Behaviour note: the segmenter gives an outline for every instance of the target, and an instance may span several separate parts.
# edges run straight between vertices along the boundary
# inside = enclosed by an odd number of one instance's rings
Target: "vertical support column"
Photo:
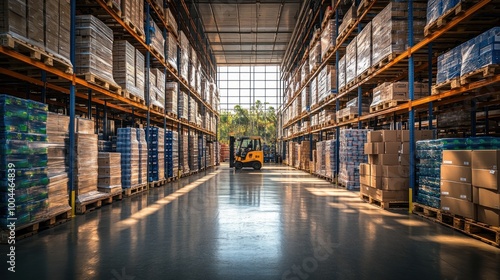
[[[146,56],[145,79],[145,98],[147,109],[147,113],[146,122],[147,122],[145,131],[146,141],[147,150],[149,151],[149,139],[150,117],[150,89],[151,91],[150,84],[150,77],[149,72],[150,74],[151,55],[149,50],[147,48],[146,52]],[[150,13],[150,6],[148,1],[144,1],[144,6],[145,4],[144,10],[146,14],[145,19],[145,26],[146,44],[151,47],[151,31],[150,20],[151,22]],[[149,190],[149,171],[150,167],[148,162],[146,170],[146,177],[147,187]],[[148,157],[148,154],[146,154],[146,161]]]
[[[41,90],[41,101],[42,103],[46,103],[46,92],[47,80],[46,82],[47,77],[46,72],[45,70],[41,70],[41,79],[43,83],[43,86]]]
[[[97,134],[99,133],[99,128],[100,128],[99,124],[100,114],[99,105],[96,104],[95,115],[95,120],[94,133]],[[88,118],[90,120],[92,118],[91,114]]]
[[[104,101],[103,112],[103,140],[107,141],[108,137],[108,124],[107,126],[108,120],[108,114],[107,101]]]
[[[338,125],[336,128],[335,142],[336,140],[335,151],[335,160],[336,164],[335,177],[338,183],[338,178],[340,159],[339,155],[340,147],[339,148],[340,144],[339,138],[340,134],[340,128]],[[336,78],[337,95],[339,92],[339,70],[338,65],[340,58],[340,54],[337,48],[336,55],[336,71],[337,79]],[[335,12],[336,29],[336,33],[338,36],[339,20],[339,11],[338,8]],[[335,111],[338,112],[339,110],[340,104],[340,100],[336,97],[336,102]]]
[[[489,109],[487,105],[484,110],[485,110],[485,134],[486,136],[489,135]]]
[[[430,96],[432,94],[431,89],[432,91],[433,77],[433,73],[432,68],[433,70],[432,63],[433,58],[432,51],[432,47],[433,43],[429,43],[428,46],[428,91]],[[428,108],[428,112],[429,122],[428,129],[431,130],[433,129],[433,103],[429,101]]]
[[[409,145],[410,147],[409,151],[410,157],[410,177],[409,200],[409,211],[411,214],[413,207],[414,193],[416,180],[415,171],[415,131],[415,121],[414,110],[412,107],[409,113],[409,129],[410,141]],[[413,0],[408,0],[408,44],[410,48],[414,45],[413,30]],[[412,102],[414,99],[414,59],[413,55],[410,55],[409,60],[408,70],[409,98]]]
[[[72,209],[72,216],[76,215],[75,214],[75,201],[76,201],[74,185],[74,174],[73,172],[75,164],[75,98],[76,93],[75,90],[75,76],[73,73],[73,78],[70,85],[70,98],[69,113],[70,117],[69,130],[69,168],[68,172],[69,182],[70,204]],[[71,9],[70,16],[71,20],[70,27],[70,58],[72,65],[75,65],[75,40],[76,42],[75,33],[76,2],[76,0],[71,0]]]
[[[92,114],[92,91],[93,90],[89,89],[87,91],[88,98],[87,99],[87,114],[89,119],[91,118]]]

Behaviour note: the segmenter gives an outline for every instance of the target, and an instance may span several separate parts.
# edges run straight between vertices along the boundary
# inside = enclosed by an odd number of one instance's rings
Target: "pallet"
[[[358,114],[356,113],[352,114],[350,114],[339,118],[338,122],[343,122],[351,120],[358,118]]]
[[[159,51],[152,47],[150,49],[152,53],[158,56],[161,60],[161,61],[165,61],[165,57],[164,54],[160,53]]]
[[[105,89],[116,94],[121,95],[122,95],[121,91],[121,87],[102,78],[92,73],[86,73],[84,74],[79,74],[76,76],[82,79],[83,79],[89,83],[90,83]]]
[[[460,84],[463,85],[471,83],[471,82],[491,77],[499,73],[500,73],[500,65],[492,64],[490,64],[475,70],[475,71],[466,74],[461,76],[460,79]]]
[[[473,1],[466,1],[464,0],[459,3],[453,8],[447,11],[433,22],[429,24],[424,27],[424,36],[427,37],[431,35],[439,29],[455,18],[459,15],[463,13],[469,7]]]
[[[444,82],[437,84],[432,87],[432,95],[436,95],[449,90],[460,87],[460,79],[458,76],[457,78],[453,78]]]
[[[51,66],[64,72],[69,74],[73,74],[73,68],[70,62],[63,59],[47,51],[41,47],[26,42],[19,38],[16,38],[8,34],[0,35],[0,45],[17,51],[19,53],[28,55],[32,59],[43,63],[48,66]]]
[[[164,112],[164,108],[158,106],[153,104],[152,106],[151,104],[151,107],[154,111],[164,114],[165,110]]]
[[[498,247],[500,247],[500,228],[491,226],[476,221],[466,220],[464,222],[465,226],[464,227],[465,232],[473,237],[491,245]]]
[[[398,55],[399,57],[399,53],[390,53],[384,57],[379,61],[371,66],[368,71],[368,75],[371,75],[388,64],[390,62],[396,58]]]
[[[160,7],[156,1],[150,1],[149,3],[153,6],[155,10],[159,15],[162,19],[165,19],[165,16],[163,7]]]
[[[339,33],[337,37],[336,42],[337,45],[348,35],[348,31],[354,26],[356,21],[357,21],[357,18],[352,18],[350,22],[347,24],[346,28]]]
[[[122,96],[134,102],[141,103],[139,104],[145,105],[145,100],[137,96],[130,93],[126,93],[128,94],[123,94]]]
[[[176,114],[172,112],[166,112],[167,115],[172,118],[177,119],[177,114]]]
[[[125,197],[129,197],[136,194],[146,191],[148,186],[146,183],[142,183],[137,185],[136,185],[130,188],[125,188],[123,193]]]
[[[115,2],[111,0],[107,0],[106,3],[106,5],[110,8],[120,17],[121,17],[122,13],[121,14],[121,10],[119,6],[118,5],[117,7]]]
[[[131,29],[144,41],[145,41],[145,36],[143,31],[139,28],[136,26],[134,24],[130,19],[126,17],[122,17],[122,21]]]
[[[149,186],[152,188],[160,187],[166,184],[167,183],[167,179],[162,179],[162,180],[151,182],[149,182]]]
[[[37,234],[41,230],[50,228],[68,221],[72,216],[71,211],[71,207],[68,206],[67,208],[59,210],[59,211],[49,214],[49,216],[38,221],[16,227],[15,234],[17,240],[23,239]],[[9,239],[8,238],[10,235],[10,230],[0,230],[0,244],[7,244]]]
[[[364,0],[362,1],[358,4],[357,15],[362,15],[363,13],[374,0]]]
[[[321,25],[321,30],[324,30],[329,20],[330,20],[334,13],[332,9],[327,9],[324,15],[324,18]]]
[[[107,200],[103,201],[106,204],[110,204],[114,201],[122,200],[123,198],[123,190],[120,188],[116,188],[112,189],[108,188],[102,188],[98,187],[98,191],[105,193],[109,193],[110,195]]]
[[[394,209],[408,209],[409,202],[407,201],[383,201],[379,199],[371,197],[371,196],[364,194],[360,194],[360,198],[365,201],[378,207],[385,210]]]
[[[108,204],[110,196],[112,196],[108,193],[103,193],[100,196],[95,198],[83,201],[77,201],[76,204],[76,214],[84,214],[99,208],[104,204],[102,203]]]
[[[370,113],[376,112],[384,110],[395,107],[403,103],[405,103],[408,101],[400,100],[388,100],[390,101],[385,101],[381,103],[370,107],[369,109]]]

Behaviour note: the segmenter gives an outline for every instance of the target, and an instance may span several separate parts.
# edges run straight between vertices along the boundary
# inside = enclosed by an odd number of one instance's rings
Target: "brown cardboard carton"
[[[360,171],[360,175],[366,175],[370,176],[371,174],[371,165],[370,165],[366,163],[360,163],[359,167]]]
[[[401,142],[384,142],[384,153],[389,154],[397,154],[400,152],[401,148]]]
[[[395,190],[393,191],[400,190],[408,190],[409,186],[409,179],[407,178],[388,178],[382,177],[382,189],[385,190]]]
[[[401,135],[400,131],[396,130],[383,130],[382,133],[382,138],[384,142],[400,142],[401,140]]]
[[[365,184],[364,184],[360,182],[360,194],[368,196],[370,195],[370,191],[371,187],[369,185]]]
[[[478,203],[479,205],[495,209],[500,209],[500,194],[490,190],[482,188],[478,188]]]
[[[374,151],[374,146],[373,144],[375,143],[365,143],[364,146],[364,153],[368,155],[373,154],[377,154]]]
[[[410,137],[409,136],[409,130],[401,130],[401,141],[404,142],[409,142]]]
[[[408,166],[396,165],[389,165],[387,166],[383,166],[382,176],[388,178],[405,178],[409,177],[409,168]]]
[[[462,216],[466,218],[476,219],[476,209],[475,205],[471,202],[466,200],[458,199],[446,196],[442,197],[441,198],[441,210],[454,214]]]
[[[477,207],[477,220],[480,222],[493,226],[497,227],[500,226],[500,210],[496,209],[493,209],[479,205]]]
[[[469,167],[460,166],[446,165],[442,165],[441,168],[441,180],[445,180],[457,182],[468,183],[472,183],[472,177],[471,168]]]
[[[462,183],[442,180],[441,183],[441,197],[447,196],[450,197],[458,199],[468,200],[468,201],[472,202],[472,185],[469,183]]]
[[[385,143],[383,142],[376,142],[378,143],[373,143],[374,147],[373,147],[375,155],[376,154],[384,154],[385,152]]]
[[[391,191],[387,190],[383,190],[378,189],[375,191],[375,195],[374,198],[381,201],[408,201],[408,190],[395,190]]]
[[[414,135],[415,141],[421,140],[432,139],[433,139],[433,131],[431,130],[414,130]],[[404,142],[410,142],[410,139],[409,130],[404,130],[402,131],[401,132],[401,141]]]
[[[474,169],[483,169],[498,170],[500,165],[500,150],[475,150],[473,151],[472,152],[472,166],[470,166]]]
[[[382,132],[380,131],[369,131],[367,135],[367,142],[370,143],[377,142],[381,142],[383,141],[382,136]]]
[[[468,166],[469,168],[471,164],[471,157],[472,151],[468,150],[444,150],[442,156],[443,159],[442,162],[443,165]]]
[[[409,142],[403,142],[401,145],[401,152],[399,153],[404,154],[409,154],[410,144]]]
[[[379,154],[378,157],[378,164],[381,165],[396,165],[400,164],[399,159],[399,155],[397,154]]]
[[[475,204],[479,204],[479,188],[474,186],[472,188],[472,200],[473,198],[472,202]]]
[[[493,190],[498,191],[498,187],[500,184],[500,179],[499,172],[498,170],[488,169],[472,169],[472,185],[478,187],[485,188]]]
[[[371,183],[371,176],[369,175],[360,175],[360,184],[366,185],[370,185]]]
[[[374,165],[378,164],[378,155],[373,154],[369,154],[368,157],[368,163],[372,165]]]
[[[371,168],[370,173],[371,176],[377,176],[382,177],[383,175],[383,166],[381,165],[370,165]]]
[[[408,154],[402,154],[398,157],[400,158],[400,165],[407,166],[411,165],[410,164],[410,155]]]
[[[382,187],[382,177],[376,176],[370,176],[371,179],[370,186],[374,188],[381,189]]]

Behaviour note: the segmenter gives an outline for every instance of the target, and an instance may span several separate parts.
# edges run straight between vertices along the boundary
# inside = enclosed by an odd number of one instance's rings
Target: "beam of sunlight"
[[[425,226],[429,226],[430,225],[426,222],[417,220],[401,219],[395,219],[395,221],[403,225],[408,226],[417,226],[421,227]]]

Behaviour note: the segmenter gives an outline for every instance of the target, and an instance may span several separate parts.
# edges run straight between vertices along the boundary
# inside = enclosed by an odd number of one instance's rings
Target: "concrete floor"
[[[235,172],[224,166],[168,184],[164,187],[150,190],[148,194],[140,195],[106,206],[30,238],[18,241],[16,245],[16,274],[7,273],[5,262],[7,247],[1,246],[3,268],[0,274],[0,279],[197,279],[398,279],[500,279],[500,250],[445,227],[402,211],[393,212],[383,211],[359,200],[357,193],[333,188],[331,184],[303,172],[279,165],[267,165],[260,171],[245,169]]]

